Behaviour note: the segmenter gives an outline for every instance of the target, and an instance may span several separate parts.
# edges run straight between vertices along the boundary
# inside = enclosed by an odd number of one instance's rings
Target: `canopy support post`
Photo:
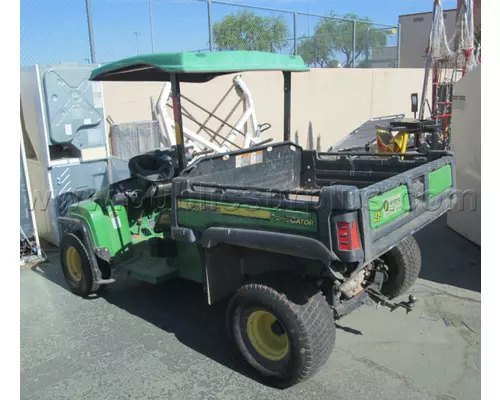
[[[176,73],[171,73],[170,76],[172,95],[172,102],[174,118],[175,126],[176,146],[176,150],[179,170],[182,171],[186,166],[185,152],[184,145],[184,138],[182,120],[181,95],[180,97],[180,83],[178,77]]]
[[[284,81],[284,137],[283,141],[290,141],[291,117],[291,71],[283,71]]]

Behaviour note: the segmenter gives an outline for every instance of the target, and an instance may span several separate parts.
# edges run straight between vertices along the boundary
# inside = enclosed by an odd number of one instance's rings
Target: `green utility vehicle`
[[[290,141],[291,99],[291,73],[308,71],[301,57],[258,52],[234,52],[154,54],[134,57],[106,65],[93,71],[90,79],[98,81],[170,81],[172,85],[173,107],[176,130],[176,146],[136,156],[129,161],[130,178],[110,185],[108,189],[70,207],[68,215],[59,219],[64,236],[61,243],[61,263],[67,283],[75,294],[87,296],[114,282],[114,268],[124,268],[135,278],[155,284],[176,277],[198,282],[211,304],[228,298],[227,319],[228,331],[246,361],[262,374],[285,386],[295,384],[312,376],[328,359],[335,342],[335,321],[369,301],[410,311],[416,299],[394,303],[392,299],[408,291],[417,278],[421,264],[419,247],[412,234],[452,208],[455,183],[454,156],[444,151],[399,154],[324,153],[304,149]],[[225,74],[263,70],[283,72],[284,81],[284,141],[232,152],[202,157],[187,164],[183,139],[180,82],[201,83]]]

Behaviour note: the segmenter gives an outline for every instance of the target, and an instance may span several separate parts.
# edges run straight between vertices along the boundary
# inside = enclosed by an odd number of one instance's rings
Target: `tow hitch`
[[[406,314],[408,314],[413,308],[415,304],[418,300],[415,296],[409,295],[408,301],[403,301],[396,303],[392,302],[378,290],[373,288],[367,288],[366,291],[371,299],[377,303],[377,309],[381,305],[389,308],[392,312],[400,307],[406,309]]]
[[[400,307],[406,309],[407,314],[412,310],[416,302],[418,301],[416,297],[412,295],[409,296],[408,301],[403,301],[396,303],[391,302],[387,297],[381,293],[379,289],[381,288],[383,280],[383,272],[377,271],[373,283],[360,293],[338,305],[333,307],[335,319],[339,319],[356,309],[363,304],[370,300],[374,301],[377,305],[377,309],[381,305],[388,307],[391,311],[391,312]]]

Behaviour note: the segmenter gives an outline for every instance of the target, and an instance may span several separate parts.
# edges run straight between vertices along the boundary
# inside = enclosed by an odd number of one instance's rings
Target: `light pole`
[[[154,35],[153,21],[153,17],[152,0],[149,0],[149,8],[150,26],[151,45],[152,54],[153,53],[155,52]]]
[[[86,0],[86,11],[87,15],[88,31],[89,36],[90,52],[90,59],[92,63],[96,63],[95,48],[94,37],[93,32],[92,17],[90,0]]]
[[[139,46],[138,37],[140,34],[140,32],[138,31],[134,31],[133,34],[135,35],[136,39],[136,55],[140,54],[139,53]]]
[[[309,38],[310,36],[310,0],[308,0],[307,7],[308,18],[307,22],[308,36]]]

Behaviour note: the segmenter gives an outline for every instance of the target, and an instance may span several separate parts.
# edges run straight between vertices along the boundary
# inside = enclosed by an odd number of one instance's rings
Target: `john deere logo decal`
[[[394,220],[409,211],[409,204],[407,188],[402,185],[378,196],[369,199],[371,226],[373,228],[377,228]]]
[[[383,213],[385,217],[390,216],[390,215],[400,211],[402,207],[402,204],[401,195],[397,195],[392,197],[384,201],[383,206]]]

